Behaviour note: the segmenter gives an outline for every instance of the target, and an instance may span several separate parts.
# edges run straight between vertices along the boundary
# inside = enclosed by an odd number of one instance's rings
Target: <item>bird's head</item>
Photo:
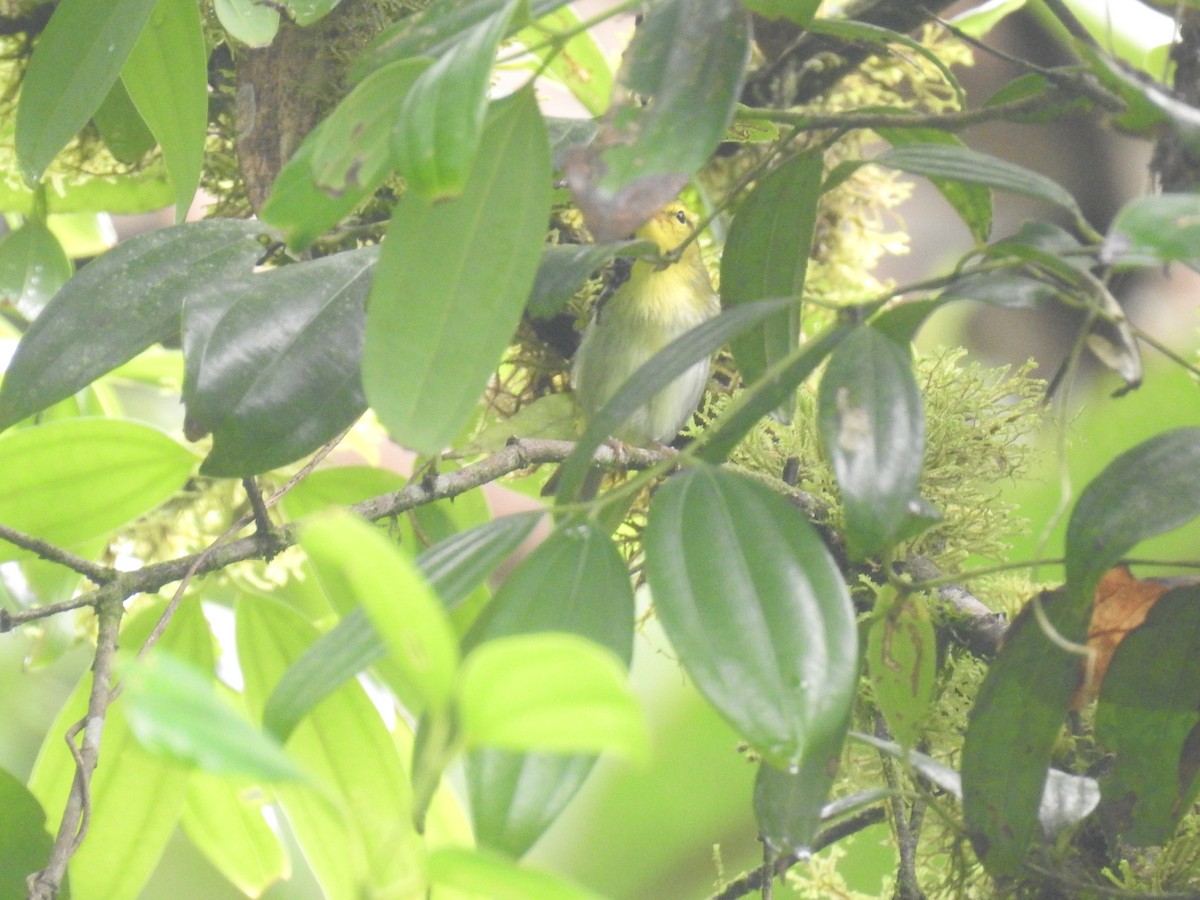
[[[673,202],[655,214],[637,230],[636,234],[638,238],[654,242],[661,253],[665,254],[675,249],[691,235],[696,223],[696,218],[680,202]]]

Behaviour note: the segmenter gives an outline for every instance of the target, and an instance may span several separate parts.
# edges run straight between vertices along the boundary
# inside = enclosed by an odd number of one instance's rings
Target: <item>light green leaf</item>
[[[143,661],[130,660],[121,667],[125,699],[123,709],[132,733],[139,744],[154,755],[215,774],[246,776],[261,781],[303,780],[305,776],[277,742],[254,727],[228,704],[219,699],[211,675],[207,677],[165,651],[158,651]]]
[[[153,13],[121,69],[121,79],[143,120],[158,142],[176,194],[176,222],[182,222],[197,190],[203,165],[208,118],[207,48],[203,34],[199,6],[194,0],[157,0]]]
[[[449,700],[458,663],[458,647],[454,632],[438,598],[412,563],[397,551],[380,531],[346,512],[317,518],[301,530],[300,543],[328,590],[349,592],[350,599],[364,608],[387,647],[392,660],[427,707],[435,711],[443,710]]]
[[[248,476],[291,462],[314,450],[352,424],[365,409],[359,378],[364,307],[377,255],[376,248],[362,248],[198,288],[185,300],[183,342],[186,367],[183,395],[187,413],[186,432],[193,438],[212,432],[215,446],[201,468],[207,475]]]
[[[480,148],[486,110],[489,78],[498,47],[521,0],[509,0],[494,13],[474,26],[420,75],[405,98],[393,137],[396,167],[412,192],[433,201],[455,197],[464,192]]]
[[[133,237],[87,265],[62,288],[22,338],[0,388],[0,428],[5,428],[84,388],[101,375],[126,362],[155,343],[178,334],[182,301],[191,292],[251,270],[262,249],[253,238],[262,231],[258,223],[229,220],[211,220],[152,231]]]
[[[75,268],[56,238],[41,220],[31,219],[0,239],[0,301],[10,302],[27,320],[35,319],[58,291],[71,277]]]
[[[156,4],[156,0],[63,0],[55,9],[37,43],[22,80],[16,115],[16,150],[21,173],[28,185],[37,183],[52,160],[100,107]]]
[[[1138,198],[1122,208],[1113,220],[1101,252],[1102,261],[1109,265],[1130,266],[1157,266],[1176,261],[1195,264],[1200,258],[1200,197],[1190,193],[1169,193]]]
[[[637,761],[648,754],[648,734],[643,714],[628,685],[624,664],[610,650],[576,635],[563,633],[536,633],[497,638],[480,644],[465,657],[456,692],[458,723],[467,746],[572,753],[611,752]]]
[[[1025,6],[1026,0],[988,0],[954,17],[950,22],[958,29],[974,38],[983,38],[1001,21],[1009,15],[1018,11]]]
[[[289,520],[296,521],[319,512],[360,502],[367,499],[402,489],[408,482],[407,478],[392,470],[367,466],[336,466],[317,470],[308,476],[285,495],[280,505]]]
[[[937,675],[937,638],[926,603],[921,595],[913,594],[898,598],[894,589],[886,587],[877,600],[876,617],[868,631],[866,651],[867,663],[876,701],[897,741],[905,747],[915,747],[933,699]]]
[[[562,7],[542,17],[533,25],[518,32],[516,37],[546,68],[542,73],[562,83],[591,116],[602,116],[610,101],[613,85],[613,75],[606,58],[589,29],[579,30],[580,20],[573,8]],[[563,43],[559,38],[551,42],[547,38],[562,34],[572,35]]]
[[[819,0],[745,0],[745,5],[750,11],[768,19],[774,19],[787,18],[801,25],[808,25],[812,20],[820,4]]]
[[[283,0],[283,5],[289,12],[297,24],[303,27],[313,24],[325,16],[343,1],[341,0]]]
[[[277,10],[254,0],[214,0],[214,9],[221,24],[231,36],[250,47],[264,47],[270,44],[278,30],[280,18]]]
[[[51,852],[53,841],[47,829],[46,815],[37,799],[19,780],[6,770],[0,768],[0,806],[5,812],[0,818],[0,896],[13,897],[27,896],[26,877],[44,867]]]
[[[537,269],[549,211],[550,160],[544,124],[532,93],[528,89],[498,104],[485,131],[480,158],[459,198],[433,205],[410,193],[397,204],[371,293],[363,358],[363,381],[368,401],[397,442],[422,452],[437,453],[465,426],[515,329]]]
[[[0,470],[6,474],[0,485],[0,523],[66,548],[109,532],[155,508],[183,486],[196,461],[192,453],[156,429],[131,422],[96,418],[65,419],[0,435]],[[0,542],[0,559],[13,559],[26,554],[5,542]]]
[[[103,102],[93,115],[93,121],[99,131],[107,149],[118,161],[131,165],[138,164],[156,144],[155,138],[146,125],[129,96],[123,83],[118,79],[110,89]]]
[[[429,860],[430,878],[433,883],[443,889],[466,892],[470,896],[501,896],[508,900],[600,900],[600,896],[575,885],[551,873],[518,866],[514,861],[500,854],[458,847],[443,847],[431,853]]]

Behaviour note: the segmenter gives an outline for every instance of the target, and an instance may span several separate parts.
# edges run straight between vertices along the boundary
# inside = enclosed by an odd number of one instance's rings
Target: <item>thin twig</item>
[[[243,488],[251,507],[256,531],[261,534],[273,534],[274,528],[270,519],[268,510],[263,498],[262,494],[254,477],[249,476],[242,479]]]
[[[62,549],[48,542],[0,524],[0,538],[34,554],[43,559],[57,563],[82,575],[98,585],[104,585],[114,580],[119,575],[118,570],[89,561]]]

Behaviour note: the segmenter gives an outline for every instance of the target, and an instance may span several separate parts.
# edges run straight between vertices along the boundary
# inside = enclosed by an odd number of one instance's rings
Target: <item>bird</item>
[[[640,367],[670,342],[719,313],[720,305],[696,242],[688,243],[678,258],[664,267],[646,259],[634,261],[628,280],[594,312],[572,364],[571,383],[584,419],[591,419]],[[642,447],[670,444],[696,408],[709,378],[710,359],[698,361],[638,409],[611,438],[629,444]],[[696,219],[681,202],[673,202],[659,211],[637,230],[636,237],[653,242],[664,256],[685,243],[696,227]]]

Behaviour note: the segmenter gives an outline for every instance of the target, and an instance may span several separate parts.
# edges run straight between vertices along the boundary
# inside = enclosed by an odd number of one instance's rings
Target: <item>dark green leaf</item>
[[[263,713],[264,728],[284,740],[308,712],[330,693],[385,655],[386,647],[363,610],[356,607],[331,630],[319,638],[289,667],[268,698]],[[543,516],[540,512],[503,517],[445,539],[422,553],[416,563],[449,610],[463,600],[498,564],[511,555]]]
[[[749,26],[747,12],[736,0],[664,0],[651,6],[624,55],[618,75],[618,99],[610,108],[597,141],[569,152],[565,159],[566,179],[597,240],[606,241],[626,236],[672,199],[718,146],[733,115],[749,53]],[[687,128],[678,127],[686,119]]]
[[[134,237],[90,263],[67,283],[23,336],[0,389],[0,428],[4,428],[84,388],[102,374],[127,361],[151,345],[179,333],[181,304],[188,294],[249,271],[262,250],[254,238],[262,229],[257,223],[232,220],[212,220],[162,229]]]
[[[1117,457],[1083,490],[1070,519],[1066,535],[1065,567],[1067,588],[1074,603],[1081,607],[1089,606],[1099,577],[1140,541],[1182,525],[1200,514],[1200,428],[1184,428],[1159,434]]]
[[[872,159],[873,163],[887,166],[916,175],[983,185],[990,188],[1046,201],[1079,215],[1079,207],[1070,193],[1055,181],[1021,166],[964,147],[936,144],[914,144],[885,151]]]
[[[611,262],[614,258],[635,253],[637,248],[647,248],[646,242],[626,241],[606,244],[561,244],[549,245],[544,248],[534,284],[525,310],[534,317],[549,317],[558,312],[594,271]]]
[[[764,177],[743,201],[730,228],[721,260],[721,297],[724,308],[771,297],[802,297],[814,231],[824,165],[820,153],[798,155]],[[732,340],[732,348],[744,381],[749,384],[758,380],[770,365],[794,351],[799,341],[800,305],[797,301]],[[791,403],[782,407],[790,420]]]
[[[199,6],[191,0],[158,0],[152,15],[121,69],[121,78],[132,101],[159,145],[176,194],[176,222],[182,222],[198,187],[203,164],[208,122],[208,54],[203,32]]]
[[[821,382],[818,399],[818,424],[823,446],[833,465],[840,491],[844,515],[847,549],[852,559],[862,559],[892,548],[914,512],[919,478],[923,466],[925,437],[923,405],[907,348],[867,326],[858,328],[834,351]]]
[[[658,617],[686,669],[707,699],[773,766],[784,771],[814,771],[810,765],[835,767],[844,737],[859,675],[856,616],[841,574],[818,535],[800,512],[783,498],[747,478],[712,468],[699,468],[670,479],[652,501],[645,535],[646,571]]]
[[[589,523],[558,529],[510,575],[464,641],[467,648],[503,636],[552,631],[581,635],[612,650],[627,666],[631,658],[634,627],[634,602],[628,572],[613,543],[599,527]],[[482,844],[518,857],[524,854],[564,808],[589,774],[595,757],[516,753],[484,748],[468,755],[466,769],[475,834]]]
[[[460,198],[434,205],[411,193],[402,197],[393,216],[371,294],[362,369],[366,394],[380,419],[399,443],[425,453],[439,452],[458,435],[468,420],[514,331],[535,276],[548,219],[550,196],[550,158],[544,126],[532,92],[525,90],[498,105],[486,128],[479,160]]]
[[[1035,613],[1034,603],[1040,602],[1053,626],[1066,640],[1080,642],[1085,638],[1091,609],[1072,602],[1062,593],[1044,594],[1025,608],[1008,629],[1002,649],[989,668],[970,715],[962,753],[962,773],[964,816],[969,836],[984,867],[995,877],[1017,873],[1037,832],[1052,750],[1080,678],[1083,658],[1054,643],[1043,630]]]
[[[612,434],[618,431],[624,422],[651,397],[685,371],[698,360],[708,357],[733,336],[794,301],[790,298],[761,301],[725,311],[683,335],[657,353],[635,373],[589,422],[575,449],[562,467],[557,493],[560,502],[567,502],[576,496],[583,483],[595,449]]]
[[[58,4],[38,40],[22,80],[16,115],[16,153],[22,176],[30,186],[39,181],[50,162],[101,106],[158,0],[65,0]]]
[[[246,776],[258,781],[303,780],[305,775],[276,741],[264,734],[218,697],[212,677],[163,651],[158,651],[144,661],[130,661],[122,667],[123,709],[131,731],[140,745],[157,756],[218,774]]]
[[[377,254],[376,248],[365,248],[227,281],[194,293],[185,302],[183,343],[186,371],[183,395],[191,434],[213,433],[214,447],[201,469],[208,474],[231,476],[252,475],[292,461],[315,449],[355,421],[365,409],[359,377],[364,307]]]
[[[1138,198],[1122,208],[1112,222],[1101,253],[1101,260],[1106,264],[1132,267],[1161,265],[1177,261],[1189,263],[1200,263],[1200,195],[1188,193],[1169,193]]]
[[[75,268],[57,239],[40,219],[31,219],[18,228],[8,233],[0,242],[0,302],[11,303],[27,320],[35,319],[58,291],[71,277]]]
[[[156,141],[135,107],[122,82],[118,79],[109,91],[101,105],[93,115],[93,121],[100,133],[107,148],[118,161],[131,165],[139,163],[148,152],[156,146]]]
[[[509,0],[492,15],[475,26],[435,61],[415,80],[404,99],[392,138],[392,145],[397,170],[405,179],[408,189],[429,201],[439,201],[458,196],[465,190],[479,151],[488,102],[487,93],[492,67],[499,44],[522,0]]]
[[[939,301],[972,300],[1010,309],[1030,309],[1039,307],[1054,299],[1059,293],[1058,289],[1044,281],[1021,275],[999,272],[968,275],[954,282],[938,297]]]
[[[820,825],[826,800],[837,768],[827,759],[810,757],[804,759],[796,768],[783,771],[764,761],[759,763],[753,796],[753,804],[760,835],[770,849],[776,853],[803,854],[810,852],[812,842]]]
[[[26,877],[32,872],[37,871],[45,865],[51,851],[53,841],[46,827],[46,815],[38,801],[22,782],[4,769],[0,769],[0,806],[5,812],[0,818],[0,896],[13,897],[27,896]]]
[[[1103,782],[1104,812],[1108,827],[1133,847],[1166,844],[1183,814],[1190,809],[1200,788],[1196,775],[1200,772],[1200,621],[1200,587],[1171,590],[1157,600],[1141,625],[1123,637],[1105,674],[1096,715],[1096,737],[1101,746],[1115,755],[1115,767]]]

